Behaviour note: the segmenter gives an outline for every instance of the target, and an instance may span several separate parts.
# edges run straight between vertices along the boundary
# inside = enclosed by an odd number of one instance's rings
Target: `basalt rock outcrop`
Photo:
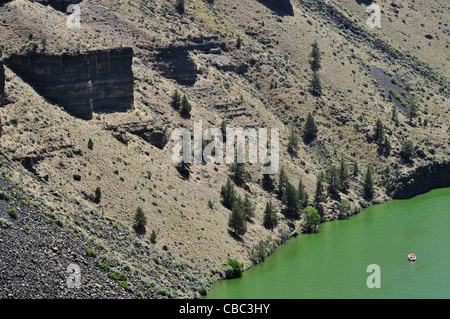
[[[53,7],[55,9],[63,12],[67,12],[66,11],[69,5],[73,4],[77,4],[83,1],[81,0],[34,0],[32,1],[38,2],[44,5],[49,5]]]
[[[129,141],[127,133],[135,135],[141,138],[147,142],[160,149],[163,149],[169,140],[169,136],[168,129],[169,123],[162,121],[144,121],[140,122],[133,122],[125,123],[114,125],[109,125],[104,129],[111,131],[113,136],[119,141],[127,146]]]
[[[425,193],[433,189],[437,188],[450,187],[450,162],[436,163],[429,162],[431,163],[417,168],[399,177],[392,195],[393,199],[404,199],[411,198],[417,195]]]
[[[260,2],[264,4],[269,8],[274,11],[280,13],[278,14],[294,16],[294,12],[293,7],[290,1],[291,0],[257,0]]]
[[[194,60],[189,54],[193,51],[210,54],[217,54],[218,52],[227,50],[225,42],[219,41],[217,36],[211,36],[209,37],[204,37],[194,38],[182,41],[166,46],[147,48],[146,49],[154,52],[154,57],[153,61],[156,67],[164,77],[175,80],[181,84],[191,85],[195,83],[197,76],[201,71]]]
[[[134,81],[132,67],[133,50],[129,48],[117,48],[106,50],[97,50],[79,54],[66,53],[59,55],[55,55],[44,53],[31,53],[23,55],[11,55],[6,62],[9,67],[31,85],[44,97],[50,101],[61,106],[72,115],[85,119],[91,119],[93,112],[122,112],[133,109],[133,87]]]

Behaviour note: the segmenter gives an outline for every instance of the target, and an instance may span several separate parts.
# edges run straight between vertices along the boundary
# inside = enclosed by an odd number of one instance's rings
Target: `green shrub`
[[[228,279],[236,278],[241,277],[243,271],[242,264],[237,261],[238,260],[233,259],[229,259],[224,269],[227,280]]]
[[[97,253],[91,248],[87,246],[85,246],[86,255],[90,257],[96,257],[97,255]]]
[[[0,227],[5,228],[11,227],[12,225],[13,224],[9,221],[3,218],[0,218]]]
[[[108,274],[107,274],[109,278],[116,280],[118,279],[118,275],[114,272],[108,272]]]
[[[124,273],[120,273],[117,278],[119,281],[127,281],[128,278],[127,277]]]
[[[130,289],[128,285],[128,282],[126,281],[119,281],[119,285],[123,287],[125,290],[129,290]]]
[[[12,198],[13,197],[9,194],[3,191],[0,191],[0,200],[10,201]]]
[[[12,209],[8,209],[7,212],[10,216],[11,218],[16,219],[17,219],[18,213],[15,208],[10,208]]]
[[[105,263],[101,263],[100,267],[104,270],[108,272],[109,272],[109,271],[111,268],[108,262],[103,262]]]

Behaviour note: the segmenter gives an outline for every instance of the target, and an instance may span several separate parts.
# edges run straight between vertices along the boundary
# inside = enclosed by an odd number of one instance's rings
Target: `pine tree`
[[[224,184],[221,189],[221,201],[224,207],[231,209],[236,199],[236,192],[234,188],[234,186],[231,180],[229,178],[225,186]]]
[[[373,138],[376,144],[380,145],[383,143],[384,139],[384,131],[383,124],[379,118],[378,118],[375,125],[374,134]]]
[[[283,191],[282,204],[285,206],[284,209],[287,215],[294,218],[298,218],[299,216],[299,212],[300,208],[298,194],[296,189],[288,180],[284,193]]]
[[[299,181],[298,189],[298,193],[299,203],[301,208],[305,208],[308,204],[309,201],[308,194],[304,185],[302,181],[302,178],[300,178]]]
[[[134,219],[136,226],[141,229],[145,229],[145,227],[147,223],[147,219],[140,205],[138,207],[135,214]]]
[[[99,203],[101,199],[102,194],[101,189],[100,187],[97,187],[95,191],[95,195],[94,200],[96,203]]]
[[[408,163],[411,163],[416,154],[413,143],[411,140],[408,140],[404,142],[401,148],[400,154],[403,160]]]
[[[230,166],[230,170],[233,172],[233,177],[236,183],[239,185],[243,184],[245,182],[247,173],[245,169],[245,163],[235,163]]]
[[[333,195],[337,195],[340,189],[339,171],[338,170],[335,165],[331,165],[327,170],[328,184],[328,190],[329,194]]]
[[[232,207],[231,212],[229,219],[228,225],[232,230],[233,228],[234,233],[238,235],[243,235],[246,233],[247,229],[245,211],[243,201],[241,197],[239,196],[238,195]]]
[[[353,172],[353,176],[355,176],[356,177],[359,173],[359,168],[356,160],[354,161]]]
[[[309,113],[306,120],[304,128],[304,138],[305,142],[309,142],[316,138],[318,130],[318,129],[313,116],[311,113]]]
[[[294,154],[297,152],[298,148],[299,140],[298,133],[294,125],[292,125],[291,124],[290,131],[288,138],[288,143],[287,147],[288,151],[292,154]]]
[[[317,71],[313,71],[312,77],[310,83],[310,87],[311,91],[314,95],[318,95],[318,96],[322,95],[322,86],[319,74]]]
[[[181,105],[181,96],[178,90],[177,91],[176,89],[171,97],[171,104],[172,106],[175,110],[179,110]]]
[[[279,175],[278,193],[278,194],[281,199],[283,196],[284,191],[288,182],[288,178],[284,169],[284,167],[281,167]]]
[[[315,195],[314,198],[314,202],[316,206],[317,207],[318,207],[320,203],[325,202],[326,198],[323,188],[322,178],[317,178]]]
[[[312,50],[310,54],[311,61],[313,65],[314,68],[320,67],[320,64],[322,55],[318,44],[316,39],[312,45]]]
[[[156,234],[155,230],[152,230],[152,232],[150,236],[150,242],[154,244],[156,243],[157,234]]]
[[[192,109],[192,107],[188,100],[186,95],[184,95],[181,101],[181,105],[180,112],[183,116],[189,117]]]
[[[414,100],[409,100],[409,106],[408,104],[407,114],[410,121],[411,124],[413,120],[413,119],[417,117],[419,113],[419,108],[417,102]]]
[[[373,198],[374,187],[373,172],[371,167],[370,164],[369,164],[367,168],[366,174],[365,174],[363,187],[364,197],[365,199],[370,200]]]
[[[339,170],[340,188],[341,192],[347,192],[347,191],[349,187],[349,176],[347,164],[346,164],[343,155],[341,158]]]
[[[254,217],[254,213],[255,209],[254,205],[250,199],[249,195],[246,193],[244,198],[244,202],[243,202],[245,214],[246,218],[249,219]]]
[[[239,49],[241,48],[242,44],[242,40],[240,36],[238,36],[236,43],[236,48]]]
[[[266,206],[263,215],[263,224],[265,228],[271,229],[275,228],[278,224],[278,218],[277,213],[272,203],[270,201],[266,203]]]
[[[388,136],[385,136],[383,144],[383,147],[385,156],[389,156],[391,151],[391,145],[388,138],[386,137]]]

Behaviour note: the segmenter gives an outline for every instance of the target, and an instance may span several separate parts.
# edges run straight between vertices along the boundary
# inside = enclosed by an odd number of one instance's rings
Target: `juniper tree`
[[[263,226],[269,229],[271,229],[275,228],[278,224],[278,218],[276,210],[273,205],[269,200],[266,204],[265,209],[263,213]]]
[[[250,199],[250,197],[246,192],[243,203],[244,207],[245,215],[247,219],[253,218],[255,209],[254,205]]]
[[[380,145],[383,143],[384,139],[384,130],[382,121],[378,118],[375,125],[373,138],[375,142],[379,145]]]
[[[383,144],[383,148],[385,156],[389,156],[391,151],[391,145],[387,136],[385,136]]]
[[[306,120],[304,127],[304,138],[305,142],[309,142],[316,138],[318,130],[318,129],[313,116],[312,113],[309,113]]]
[[[322,95],[322,86],[319,73],[317,71],[313,71],[312,76],[310,83],[310,89],[313,94],[318,96]]]
[[[192,107],[189,101],[188,100],[186,95],[183,95],[183,97],[181,101],[180,111],[181,115],[186,116],[186,117],[190,116],[190,113],[192,109]]]
[[[412,160],[415,156],[416,155],[413,143],[411,140],[406,140],[403,144],[401,148],[400,154],[403,160],[408,163],[412,162]]]
[[[419,108],[417,103],[416,101],[411,99],[410,101],[409,99],[409,104],[407,110],[407,114],[410,121],[411,124],[413,120],[413,119],[417,117],[419,112]]]
[[[288,143],[287,147],[288,151],[292,154],[296,153],[298,149],[299,140],[298,133],[294,125],[291,125],[290,130],[290,132],[288,138]]]
[[[327,170],[328,184],[328,190],[329,194],[334,195],[338,194],[340,188],[339,174],[338,170],[335,165],[331,165]]]
[[[310,54],[311,61],[314,67],[316,68],[320,66],[320,64],[322,56],[317,40],[315,40],[312,45],[312,50]]]
[[[135,214],[134,219],[136,227],[137,227],[140,229],[145,229],[145,227],[147,223],[147,219],[140,205],[138,207]]]
[[[359,173],[359,168],[356,160],[354,161],[353,170],[353,176],[357,176]]]
[[[286,185],[285,191],[283,192],[282,203],[284,205],[284,209],[287,215],[294,218],[298,218],[299,216],[299,212],[300,208],[298,194],[296,188],[288,181]]]
[[[279,175],[278,191],[278,195],[280,198],[280,200],[283,196],[283,193],[286,187],[288,180],[288,178],[284,169],[284,167],[281,167]]]
[[[368,200],[371,200],[373,197],[374,187],[373,172],[371,167],[370,164],[367,167],[366,173],[364,179],[363,188],[364,198]]]
[[[178,90],[177,91],[176,89],[171,97],[171,104],[172,106],[175,110],[179,110],[181,105],[181,96]]]
[[[302,178],[300,178],[299,181],[298,189],[298,193],[299,203],[301,208],[305,208],[308,204],[309,201],[308,194],[306,190],[306,188],[303,183]]]
[[[94,201],[97,203],[99,203],[101,199],[102,194],[100,186],[99,188],[98,186],[95,190]]]
[[[237,196],[232,206],[231,213],[229,219],[228,226],[232,229],[235,234],[239,235],[243,235],[246,233],[247,229],[245,211],[243,201],[241,197]]]
[[[235,201],[236,197],[236,192],[234,188],[234,185],[230,179],[228,179],[226,185],[223,185],[221,189],[221,193],[220,193],[222,205],[228,209],[232,209],[232,207]]]
[[[322,178],[317,178],[315,194],[314,199],[315,206],[318,207],[320,203],[325,202],[326,198],[325,194],[324,193]]]
[[[346,165],[345,160],[343,156],[341,158],[339,170],[340,188],[341,192],[347,192],[347,191],[349,187],[349,176],[347,164]]]

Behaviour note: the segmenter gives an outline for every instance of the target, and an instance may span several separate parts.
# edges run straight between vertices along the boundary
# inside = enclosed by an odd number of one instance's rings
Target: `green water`
[[[408,200],[393,200],[383,204],[370,207],[349,219],[323,223],[318,234],[303,234],[278,248],[265,262],[245,272],[241,278],[220,281],[212,286],[206,298],[237,299],[243,298],[251,299],[342,298],[359,298],[450,298],[450,256],[449,252],[450,236],[450,188],[435,190]],[[367,273],[367,267],[372,264],[377,264],[380,268],[380,288],[368,288],[366,281],[373,271]],[[410,253],[416,253],[417,262],[409,262],[406,256]]]

